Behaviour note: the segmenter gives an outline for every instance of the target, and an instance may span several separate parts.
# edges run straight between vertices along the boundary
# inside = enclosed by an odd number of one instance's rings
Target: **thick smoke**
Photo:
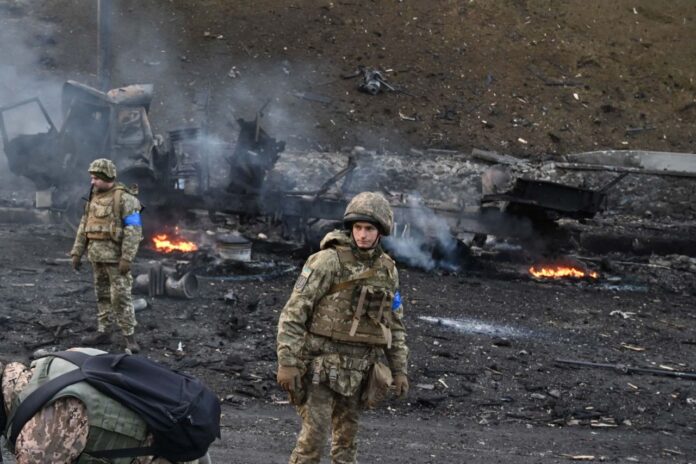
[[[28,13],[31,2],[14,0],[0,3],[0,40],[2,44],[0,56],[0,106],[8,106],[33,97],[40,98],[54,124],[60,125],[60,101],[61,81],[52,75],[52,69],[56,65],[51,51],[57,43],[54,36],[56,31],[53,24],[34,18]],[[4,113],[4,121],[9,137],[21,134],[33,134],[47,131],[50,127],[36,104],[21,107]],[[5,182],[5,187],[11,190],[21,190],[32,184],[13,175],[9,171],[2,141],[0,138],[1,153],[0,158],[0,176]]]
[[[385,246],[395,258],[411,266],[429,271],[438,268],[454,272],[460,270],[464,251],[463,245],[451,234],[449,225],[445,219],[439,216],[431,209],[423,205],[422,197],[415,195],[409,197],[407,201],[408,208],[401,219],[402,223],[396,222],[393,235],[385,238]]]

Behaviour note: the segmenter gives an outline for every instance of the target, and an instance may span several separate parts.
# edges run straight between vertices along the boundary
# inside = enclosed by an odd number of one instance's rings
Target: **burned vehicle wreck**
[[[103,92],[74,80],[64,83],[62,94],[62,124],[59,128],[52,120],[41,101],[34,98],[0,108],[0,131],[10,170],[32,181],[38,190],[48,194],[50,200],[41,205],[62,213],[64,218],[73,226],[81,213],[83,201],[88,189],[84,174],[90,162],[100,156],[110,158],[117,166],[120,182],[137,186],[144,204],[158,216],[168,217],[189,208],[207,208],[214,193],[210,191],[206,150],[199,127],[184,128],[169,131],[166,138],[153,132],[148,114],[153,95],[152,84],[132,85]],[[240,120],[239,141],[230,158],[230,184],[220,190],[245,194],[258,194],[266,171],[271,168],[285,144],[269,137],[260,126],[261,113],[254,121]]]
[[[172,230],[194,210],[207,211],[212,223],[226,222],[221,216],[236,216],[241,230],[249,220],[267,218],[267,223],[278,228],[282,240],[298,243],[308,253],[326,231],[339,225],[349,197],[362,190],[382,190],[395,211],[395,234],[384,243],[396,258],[415,267],[453,271],[468,268],[472,246],[484,247],[488,236],[518,244],[533,259],[563,256],[577,250],[580,243],[591,247],[593,236],[581,227],[560,226],[566,220],[584,223],[603,213],[611,202],[609,194],[628,174],[611,172],[584,186],[585,180],[545,174],[547,166],[537,166],[509,157],[487,154],[483,163],[480,149],[453,161],[451,152],[403,154],[377,153],[357,147],[352,150],[332,153],[286,151],[285,143],[269,135],[262,126],[266,102],[252,119],[237,118],[239,131],[234,144],[210,140],[204,128],[193,127],[171,130],[164,137],[154,133],[147,116],[153,96],[153,85],[134,85],[103,92],[70,80],[64,85],[62,98],[63,122],[60,129],[54,124],[40,100],[36,98],[0,108],[0,128],[11,171],[33,181],[38,191],[48,192],[52,202],[47,205],[74,227],[81,214],[87,190],[84,172],[95,156],[107,156],[117,164],[120,182],[138,185],[140,198],[148,210],[145,233],[150,239],[165,230]],[[527,166],[513,174],[500,160]]]
[[[164,181],[160,174],[165,171],[160,168],[168,159],[159,155],[162,145],[162,139],[154,135],[148,119],[148,113],[153,91],[153,85],[135,85],[111,90],[105,93],[75,81],[69,81],[64,84],[62,95],[62,124],[59,129],[54,123],[40,100],[35,98],[0,108],[0,130],[10,170],[33,181],[38,190],[49,190],[51,194],[51,207],[68,212],[80,206],[73,201],[87,190],[84,173],[91,160],[101,155],[111,158],[119,168],[119,179],[126,183],[136,182],[144,189]],[[74,219],[74,214],[68,214],[68,218]]]
[[[69,80],[64,86],[62,98],[63,124],[57,128],[39,99],[35,98],[0,108],[0,130],[11,170],[32,180],[39,189],[62,186],[70,183],[73,171],[85,168],[96,154],[102,153],[113,159],[123,173],[140,165],[154,171],[158,141],[154,137],[147,117],[153,89],[151,85],[135,85],[114,90],[104,93],[85,85]],[[32,129],[43,126],[49,128],[44,132],[32,133]],[[45,119],[41,121],[27,119],[38,113]]]

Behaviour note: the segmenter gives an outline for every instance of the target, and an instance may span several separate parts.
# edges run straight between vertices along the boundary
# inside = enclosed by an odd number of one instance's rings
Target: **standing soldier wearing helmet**
[[[333,464],[356,463],[358,421],[361,408],[373,408],[390,387],[402,398],[408,392],[406,333],[402,322],[403,312],[398,287],[398,275],[394,262],[380,247],[380,237],[390,235],[393,224],[393,213],[387,200],[379,193],[363,192],[354,197],[348,205],[344,215],[345,230],[329,232],[320,243],[321,250],[308,259],[280,316],[277,335],[278,383],[288,392],[302,419],[302,428],[289,463],[316,463],[320,461],[328,430],[332,429],[331,455]],[[388,367],[378,361],[382,355],[386,356]]]
[[[141,206],[133,191],[122,184],[116,182],[116,167],[111,160],[102,158],[93,161],[88,168],[91,178],[91,194],[80,223],[71,253],[73,269],[78,270],[81,264],[81,258],[85,251],[93,268],[97,305],[97,331],[94,336],[85,338],[82,342],[88,345],[107,343],[111,340],[107,331],[111,317],[115,320],[124,335],[127,349],[134,353],[140,350],[134,336],[136,321],[132,302],[131,289],[133,280],[130,269],[142,237]]]

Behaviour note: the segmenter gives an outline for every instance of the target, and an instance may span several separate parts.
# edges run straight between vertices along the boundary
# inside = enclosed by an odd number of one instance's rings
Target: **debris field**
[[[409,398],[366,413],[360,439],[361,463],[530,462],[696,463],[696,205],[694,58],[687,44],[695,40],[696,5],[689,1],[552,2],[543,0],[352,2],[348,1],[148,2],[114,1],[112,86],[115,90],[136,83],[154,83],[137,113],[148,120],[147,147],[190,164],[143,191],[147,237],[134,264],[137,335],[145,356],[204,379],[223,400],[223,439],[210,450],[216,463],[287,462],[300,422],[275,381],[277,319],[302,265],[324,231],[336,226],[346,199],[361,190],[382,190],[397,210],[397,235],[384,244],[397,259],[410,350]],[[73,272],[68,254],[74,235],[74,213],[89,177],[78,169],[68,186],[39,185],[40,163],[21,176],[0,158],[0,360],[29,360],[34,353],[69,348],[95,329],[96,302],[89,265]],[[105,108],[117,101],[96,89],[96,3],[84,8],[67,1],[0,0],[0,40],[12,44],[0,61],[0,108],[38,96],[59,128],[65,115],[65,82],[70,80],[68,95],[90,95]],[[192,184],[188,138],[202,134],[199,154],[208,153],[206,183]],[[166,232],[195,246],[187,250],[156,248]],[[119,351],[123,343],[115,331],[111,343],[98,348]],[[40,207],[50,190],[54,204]]]

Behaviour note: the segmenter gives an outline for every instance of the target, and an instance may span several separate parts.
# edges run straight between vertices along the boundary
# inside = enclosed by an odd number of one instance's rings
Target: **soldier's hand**
[[[393,382],[393,386],[395,393],[398,398],[402,398],[406,396],[409,390],[409,385],[407,376],[404,374],[395,374]]]
[[[301,380],[300,370],[296,367],[283,366],[279,366],[277,374],[277,382],[285,391],[290,392],[294,391],[299,388]]]
[[[131,267],[131,262],[124,259],[121,259],[118,264],[118,269],[120,274],[124,275],[126,274],[130,271]]]
[[[77,255],[72,255],[71,259],[71,263],[72,267],[75,271],[78,271],[81,267],[82,263],[81,262],[81,257]]]

